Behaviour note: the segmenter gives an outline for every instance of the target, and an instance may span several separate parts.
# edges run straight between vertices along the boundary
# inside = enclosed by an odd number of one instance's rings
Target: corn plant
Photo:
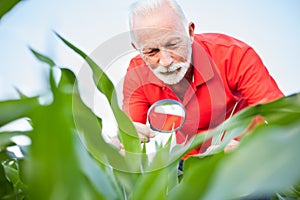
[[[170,143],[171,139],[163,146],[157,149],[153,160],[149,160],[145,150],[146,146],[140,143],[136,130],[127,115],[119,108],[114,86],[108,77],[90,57],[61,36],[57,34],[60,39],[86,61],[92,70],[94,83],[100,91],[107,97],[117,122],[119,137],[124,147],[124,152],[108,142],[102,137],[102,120],[82,101],[78,87],[76,75],[68,69],[59,68],[52,59],[30,48],[34,56],[42,62],[48,64],[49,72],[48,80],[50,89],[46,103],[41,103],[41,96],[33,97],[26,97],[20,93],[20,99],[0,102],[0,127],[22,117],[28,120],[33,129],[25,131],[0,132],[0,156],[1,161],[0,174],[0,199],[184,199],[236,199],[250,195],[268,194],[275,199],[299,197],[299,189],[297,185],[300,179],[300,158],[298,154],[300,147],[300,94],[291,95],[266,104],[261,104],[245,109],[224,122],[214,129],[195,136],[185,145],[179,144],[171,148]],[[202,143],[207,138],[216,136],[224,129],[226,134],[218,149],[210,153],[191,157],[184,162],[184,174],[179,179],[177,169],[179,161],[188,152]],[[223,149],[229,141],[243,133],[257,115],[262,117],[268,122],[259,124],[249,131],[247,135],[241,139],[239,148],[229,153],[224,153]],[[23,150],[24,158],[18,158],[12,153],[8,151],[7,147],[16,145],[9,139],[16,135],[27,135],[33,143]],[[59,82],[55,80],[54,71],[61,71]]]
[[[16,100],[8,100],[0,102],[0,129],[19,119],[27,120],[32,127],[28,130],[0,130],[0,199],[133,199],[237,199],[244,197],[266,194],[275,199],[282,199],[299,198],[300,162],[299,153],[300,129],[300,94],[291,95],[267,104],[250,107],[233,116],[214,129],[202,134],[197,135],[184,145],[175,145],[172,149],[170,143],[171,139],[163,146],[157,147],[155,157],[149,161],[146,151],[146,145],[140,143],[134,126],[118,105],[114,86],[108,77],[94,61],[78,48],[57,34],[59,38],[85,60],[93,72],[93,80],[98,89],[106,96],[118,124],[119,137],[124,147],[124,152],[108,142],[102,137],[102,120],[82,101],[78,87],[77,78],[71,70],[58,67],[52,59],[30,48],[34,56],[43,63],[48,65],[49,75],[45,80],[49,83],[49,92],[35,97],[27,97],[18,91],[20,98]],[[212,152],[191,157],[184,162],[184,175],[178,176],[177,166],[182,157],[188,152],[202,143],[207,138],[214,137],[225,130],[226,134],[218,148]],[[16,136],[26,136],[30,138],[32,144],[26,147],[19,146],[25,156],[19,157],[8,149],[17,145],[12,139]],[[229,153],[224,153],[223,149],[230,140],[245,132],[247,129],[249,133],[241,140],[238,149]],[[0,9],[0,18],[20,1],[3,0]],[[263,117],[268,123],[262,123],[249,130],[248,129],[252,121],[257,116]],[[54,75],[58,70],[61,74],[59,82]]]

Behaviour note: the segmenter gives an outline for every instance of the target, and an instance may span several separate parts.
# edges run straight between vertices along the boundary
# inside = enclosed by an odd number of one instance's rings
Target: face
[[[153,15],[153,17],[140,17],[134,20],[136,41],[135,46],[140,53],[142,57],[155,75],[161,80],[167,84],[171,85],[179,83],[184,77],[190,65],[192,50],[192,44],[193,28],[192,31],[192,35],[187,33],[187,28],[191,34],[191,27],[184,27],[182,23],[180,23],[179,17],[175,13],[163,11],[165,12],[158,12]]]

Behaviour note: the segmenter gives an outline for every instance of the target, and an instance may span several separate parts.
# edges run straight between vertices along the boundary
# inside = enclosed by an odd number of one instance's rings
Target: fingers
[[[206,151],[207,152],[211,152],[218,148],[220,146],[218,145],[212,145],[208,147]]]
[[[144,124],[137,122],[133,122],[134,125],[138,133],[139,137],[142,143],[143,142],[149,142],[151,137],[152,138],[155,137],[157,133]]]
[[[231,140],[226,146],[224,149],[225,154],[226,153],[230,152],[238,147],[239,143],[239,142],[235,140]]]
[[[139,134],[143,135],[149,138],[151,138],[155,137],[156,133],[156,132],[151,129],[147,126],[146,125],[139,122],[133,122],[133,123],[137,130]]]
[[[232,140],[225,146],[224,151],[226,153],[228,153],[234,150],[238,147],[239,143],[239,142],[235,140]],[[208,153],[212,152],[218,148],[219,148],[219,145],[212,145],[208,147],[206,151]]]
[[[111,143],[115,146],[120,149],[124,149],[124,147],[122,143],[120,141],[118,137],[119,136],[113,136],[115,137],[111,137]]]
[[[144,124],[137,122],[133,122],[134,125],[137,131],[141,142],[149,142],[151,137],[152,138],[155,137],[157,134],[157,132],[153,130]],[[110,138],[110,143],[111,143],[115,146],[121,150],[124,150],[124,146],[123,145],[120,141],[118,137],[119,136],[115,136]]]
[[[268,123],[262,116],[257,116],[253,118],[253,119],[248,126],[244,132],[237,137],[235,139],[239,140],[254,129],[257,125],[265,123],[265,124],[269,124]]]

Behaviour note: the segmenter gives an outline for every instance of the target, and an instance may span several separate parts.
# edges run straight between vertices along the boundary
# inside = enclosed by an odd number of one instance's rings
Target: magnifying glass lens
[[[161,100],[152,105],[148,111],[148,116],[147,116],[149,125],[152,129],[160,132],[167,133],[173,132],[179,130],[183,125],[184,124],[186,115],[185,110],[183,106],[180,102],[174,100],[166,99],[165,100]]]

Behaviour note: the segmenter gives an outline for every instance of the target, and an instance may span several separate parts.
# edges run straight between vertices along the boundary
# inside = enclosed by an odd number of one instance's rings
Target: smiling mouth
[[[182,67],[176,69],[176,70],[164,72],[159,72],[163,75],[170,75],[174,73],[178,73],[181,69],[181,68]]]

